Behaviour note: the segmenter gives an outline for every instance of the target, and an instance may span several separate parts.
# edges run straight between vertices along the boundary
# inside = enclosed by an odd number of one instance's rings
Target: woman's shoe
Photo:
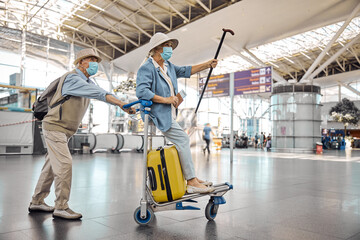
[[[187,186],[187,193],[209,193],[214,191],[215,189],[212,187],[200,188],[188,185]]]
[[[208,187],[212,186],[214,184],[210,181],[206,180],[203,182],[200,183]]]

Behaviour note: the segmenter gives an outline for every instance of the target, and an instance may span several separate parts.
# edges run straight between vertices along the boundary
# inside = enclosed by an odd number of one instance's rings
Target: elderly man
[[[57,217],[67,219],[80,219],[82,215],[71,210],[68,205],[70,193],[72,176],[72,157],[68,148],[68,140],[77,130],[80,123],[88,107],[91,98],[100,100],[118,106],[128,113],[135,113],[134,109],[124,110],[123,107],[125,103],[119,100],[113,95],[94,84],[89,77],[97,73],[98,67],[98,63],[102,60],[94,50],[90,49],[84,49],[78,52],[74,64],[78,68],[63,75],[60,80],[58,87],[51,101],[51,104],[55,103],[67,96],[70,96],[68,100],[49,110],[49,111],[42,121],[42,127],[44,136],[48,151],[45,157],[45,162],[43,167],[30,204],[28,208],[30,212],[34,211],[53,212],[53,217]],[[55,207],[48,206],[43,200],[48,196],[53,180],[55,183]]]

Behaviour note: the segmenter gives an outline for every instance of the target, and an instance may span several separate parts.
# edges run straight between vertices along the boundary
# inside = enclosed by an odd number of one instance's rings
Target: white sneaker
[[[28,206],[28,211],[31,212],[37,211],[42,212],[52,212],[54,211],[54,207],[50,206],[45,203],[37,204],[30,203],[29,208]]]
[[[187,186],[187,193],[209,193],[214,191],[215,189],[212,187],[200,188],[188,185]]]
[[[73,211],[69,208],[65,209],[55,209],[53,213],[53,217],[55,217],[67,219],[71,219],[73,220],[82,218],[82,214],[78,213],[77,213]]]

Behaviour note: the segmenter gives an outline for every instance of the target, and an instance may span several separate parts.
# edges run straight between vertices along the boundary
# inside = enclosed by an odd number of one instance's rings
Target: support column
[[[113,92],[113,88],[112,84],[113,78],[114,64],[112,60],[110,63],[110,67],[109,80],[108,78],[109,82],[109,91],[112,93]],[[112,105],[110,104],[108,104],[109,111],[108,124],[108,132],[110,132],[111,126],[111,121],[113,116]]]
[[[46,79],[48,79],[48,67],[49,63],[48,65],[49,57],[49,52],[50,42],[50,38],[47,38],[47,42],[46,53]]]
[[[73,63],[75,59],[74,46],[74,41],[72,41],[70,45],[70,54],[68,66],[68,71],[71,71],[73,68]]]
[[[23,29],[22,31],[21,48],[21,57],[20,68],[20,72],[21,86],[24,86],[25,84],[25,74],[26,56],[26,29]]]
[[[338,99],[340,103],[342,99],[341,96],[341,84],[339,84],[338,87]]]
[[[233,151],[234,143],[233,138],[234,140],[233,127],[233,115],[234,111],[233,107],[234,99],[234,73],[230,73],[230,90],[229,88],[230,94],[230,160],[231,164],[233,161]]]

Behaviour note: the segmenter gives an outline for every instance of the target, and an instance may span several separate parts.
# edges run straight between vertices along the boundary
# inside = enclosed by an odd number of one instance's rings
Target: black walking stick
[[[223,42],[226,34],[228,32],[234,35],[234,32],[230,29],[221,29],[223,30],[223,34],[218,47],[215,55],[214,59],[217,59],[219,53]],[[198,109],[203,96],[207,86],[209,80],[212,73],[213,68],[211,67],[210,66],[210,70],[208,74],[207,79],[206,81],[200,97],[196,108],[195,113],[196,114]]]

